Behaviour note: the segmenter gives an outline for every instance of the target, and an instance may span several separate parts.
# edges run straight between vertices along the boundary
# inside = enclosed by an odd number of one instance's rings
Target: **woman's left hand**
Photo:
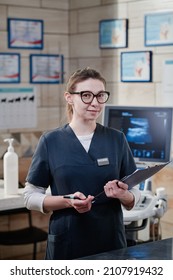
[[[112,180],[114,181],[109,181],[104,187],[105,192],[107,197],[118,198],[124,197],[124,194],[125,196],[128,190],[128,185],[123,183],[123,182],[116,180]]]
[[[109,181],[104,187],[105,192],[106,196],[111,198],[115,198],[119,199],[124,206],[129,209],[133,207],[134,203],[134,195],[130,192],[128,190],[128,185],[118,180],[112,180],[114,181]]]

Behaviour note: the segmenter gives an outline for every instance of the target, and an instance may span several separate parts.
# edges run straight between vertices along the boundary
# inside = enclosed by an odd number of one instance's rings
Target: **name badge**
[[[107,158],[100,158],[102,159],[97,159],[97,162],[98,166],[102,166],[109,165],[109,159]]]

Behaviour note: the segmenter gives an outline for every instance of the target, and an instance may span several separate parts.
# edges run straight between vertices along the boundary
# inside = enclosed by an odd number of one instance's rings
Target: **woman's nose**
[[[96,105],[94,104],[98,105],[100,103],[97,101],[97,97],[95,95],[91,103],[92,105]]]

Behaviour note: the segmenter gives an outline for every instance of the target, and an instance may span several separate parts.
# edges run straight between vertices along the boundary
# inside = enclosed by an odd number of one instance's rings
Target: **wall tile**
[[[18,6],[33,7],[39,7],[40,5],[40,0],[29,0],[31,1],[25,0],[14,0],[16,1],[12,0],[0,0],[0,4],[9,5]]]
[[[4,30],[2,31],[6,30],[7,26],[7,7],[5,6],[1,6],[0,4],[0,31]],[[0,3],[1,5],[1,1]]]
[[[172,9],[173,7],[173,2],[171,1],[164,1],[160,0],[156,1],[156,0],[147,1],[143,0],[145,1],[135,1],[131,3],[128,4],[128,17],[130,20],[130,27],[133,28],[138,26],[138,28],[144,26],[144,18],[145,14],[150,13],[148,12],[153,12],[166,9]]]
[[[120,18],[126,18],[127,16],[127,8],[126,4],[122,4],[118,5],[111,5],[106,7],[106,10],[104,6],[97,8],[99,7],[97,7],[90,9],[80,10],[78,13],[78,26],[79,32],[91,32],[98,31],[99,27],[99,21],[103,19]]]
[[[143,28],[132,28],[128,30],[128,47],[127,51],[133,51],[142,50],[146,50],[144,46],[144,33]],[[151,50],[151,49],[152,48],[148,49]],[[124,51],[126,51],[125,48]],[[137,38],[139,39],[136,39]]]
[[[38,9],[17,7],[9,7],[9,17],[27,18],[38,19],[42,19],[44,22],[44,31],[45,33],[66,34],[68,33],[68,12],[66,11],[58,10]]]
[[[122,83],[119,85],[118,92],[118,104],[121,105],[131,106],[132,105],[139,106],[143,106],[143,105],[147,106],[151,106],[155,104],[155,94],[154,85],[151,83],[147,84],[139,83],[135,83],[135,89],[133,83]]]
[[[60,0],[41,0],[41,7],[51,9],[51,8],[60,9],[68,10],[69,6],[69,0],[62,0],[64,1]]]
[[[28,84],[30,79],[30,62],[28,58],[21,58],[21,72],[20,70],[21,78],[21,83],[25,83]]]
[[[47,54],[57,54],[65,56],[63,57],[68,57],[69,55],[69,40],[68,35],[61,35],[55,34],[57,35],[49,34],[45,34],[44,39],[44,50],[43,48],[42,53]]]
[[[120,4],[124,2],[125,3],[132,2],[135,0],[101,0],[102,2],[102,4],[112,4],[117,3],[115,4]]]
[[[93,0],[95,1],[91,0],[86,0],[88,1],[82,0],[69,0],[70,9],[82,8],[89,7],[97,6],[101,4],[101,0]]]
[[[51,85],[47,84],[42,87],[41,99],[42,99],[41,103],[42,107],[59,107],[61,105],[60,100],[60,95],[63,95],[62,88],[61,86],[57,84],[58,85]]]
[[[39,108],[38,111],[38,127],[39,127],[41,131],[45,131],[50,130],[56,127],[58,127],[61,120],[60,112],[59,108]]]
[[[3,52],[9,52],[9,50],[7,48],[7,32],[1,31],[0,34],[0,51]]]
[[[86,33],[88,34],[72,35],[71,34],[70,41],[70,46],[71,46],[70,50],[70,54],[71,58],[78,57],[91,57],[89,58],[95,57],[99,57],[100,53],[100,51],[98,48],[98,34],[96,33]]]
[[[75,11],[69,11],[69,23],[70,21],[69,30],[70,34],[77,33],[78,31],[78,11],[74,10]]]

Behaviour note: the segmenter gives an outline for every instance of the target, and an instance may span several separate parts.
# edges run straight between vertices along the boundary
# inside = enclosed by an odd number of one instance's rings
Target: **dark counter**
[[[173,258],[173,238],[167,238],[169,239],[165,239],[157,241],[145,243],[125,248],[126,249],[115,250],[107,252],[89,256],[81,258],[81,260],[128,260],[126,259],[133,260],[172,260]]]

